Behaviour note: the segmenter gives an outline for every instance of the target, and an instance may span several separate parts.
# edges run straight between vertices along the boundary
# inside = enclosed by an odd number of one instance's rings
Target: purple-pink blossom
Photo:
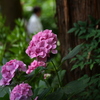
[[[25,68],[26,65],[21,61],[14,59],[15,60],[11,60],[4,65],[2,67],[1,71],[2,75],[2,79],[0,81],[0,86],[5,85],[9,85],[10,83],[10,82],[15,75],[16,70],[22,71],[26,72],[26,66]]]
[[[31,40],[27,49],[26,48],[26,52],[28,55],[29,56],[32,58],[37,58],[39,60],[46,61],[47,60],[47,56],[48,58],[50,53],[56,54],[57,52],[56,48],[57,46],[57,35],[53,33],[52,34],[52,30],[45,30],[43,31],[42,31],[33,36],[32,40]]]
[[[13,90],[11,91],[10,96],[10,100],[30,100],[30,98],[33,94],[31,88],[32,87],[28,84],[26,83],[22,83],[20,84],[15,86]]]
[[[45,67],[46,67],[46,63],[42,61],[40,61],[34,60],[28,67],[28,71],[27,69],[26,73],[29,74],[38,67],[42,66]]]

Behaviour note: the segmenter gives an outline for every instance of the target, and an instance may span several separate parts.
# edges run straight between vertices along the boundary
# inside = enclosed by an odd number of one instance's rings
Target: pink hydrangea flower
[[[49,56],[50,52],[54,54],[58,53],[57,52],[56,48],[57,46],[57,35],[53,33],[52,34],[52,30],[46,30],[42,31],[33,36],[32,40],[31,40],[27,49],[26,48],[26,52],[28,55],[29,56],[32,58],[36,58],[34,57],[39,58],[38,60],[46,61],[48,56]]]
[[[28,67],[28,71],[27,69],[26,73],[29,74],[35,69],[40,66],[46,67],[46,63],[42,61],[40,61],[34,60]]]
[[[10,83],[10,82],[14,76],[16,71],[17,70],[26,72],[26,66],[25,68],[26,65],[21,61],[14,59],[15,60],[11,60],[4,65],[2,67],[1,71],[2,75],[2,79],[0,81],[0,86],[5,85],[9,85]]]
[[[22,83],[20,84],[15,86],[13,90],[11,92],[10,96],[10,100],[30,100],[30,96],[34,95],[33,94],[31,88],[32,87],[28,84],[26,83]]]

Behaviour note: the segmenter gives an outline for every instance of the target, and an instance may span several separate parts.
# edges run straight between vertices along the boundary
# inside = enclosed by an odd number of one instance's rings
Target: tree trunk
[[[100,11],[99,13],[100,5],[100,0],[56,0],[57,12],[58,26],[59,30],[58,37],[60,41],[61,45],[61,56],[63,57],[68,54],[68,49],[71,48],[72,48],[81,43],[82,41],[77,38],[74,34],[68,34],[67,31],[71,28],[73,27],[73,23],[78,21],[80,21],[78,20],[85,21],[88,19],[88,15],[92,15],[94,17],[98,19],[99,17],[100,19]],[[65,68],[67,72],[66,75],[66,81],[69,82],[76,79],[80,77],[84,74],[87,73],[85,74],[91,73],[88,71],[90,70],[86,68],[82,71],[79,69],[77,69],[71,72],[70,70],[71,68],[71,64],[70,66],[69,61],[66,61],[63,66],[64,70]]]
[[[20,0],[0,0],[1,7],[1,11],[4,17],[5,15],[6,19],[6,25],[10,27],[12,30],[14,28],[15,24],[15,20],[19,18],[22,18],[22,8],[20,2]]]

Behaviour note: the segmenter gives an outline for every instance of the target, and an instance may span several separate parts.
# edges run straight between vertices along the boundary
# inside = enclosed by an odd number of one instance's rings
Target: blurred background
[[[12,29],[13,29],[15,25],[14,26],[15,19],[19,18],[24,19],[25,19],[27,22],[32,14],[32,11],[33,7],[37,6],[41,7],[42,10],[41,19],[43,25],[43,29],[51,29],[55,32],[57,32],[56,20],[55,15],[56,17],[56,7],[55,0],[27,0],[29,1],[25,0],[10,0],[7,4],[7,1],[5,0],[0,0],[0,13],[6,17],[6,24],[10,26],[11,28]]]

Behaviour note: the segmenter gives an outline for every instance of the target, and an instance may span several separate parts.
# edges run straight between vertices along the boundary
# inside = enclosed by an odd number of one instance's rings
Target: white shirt
[[[41,22],[39,18],[36,14],[34,14],[30,17],[27,27],[28,33],[31,34],[35,32],[39,32],[43,30],[43,28]]]

